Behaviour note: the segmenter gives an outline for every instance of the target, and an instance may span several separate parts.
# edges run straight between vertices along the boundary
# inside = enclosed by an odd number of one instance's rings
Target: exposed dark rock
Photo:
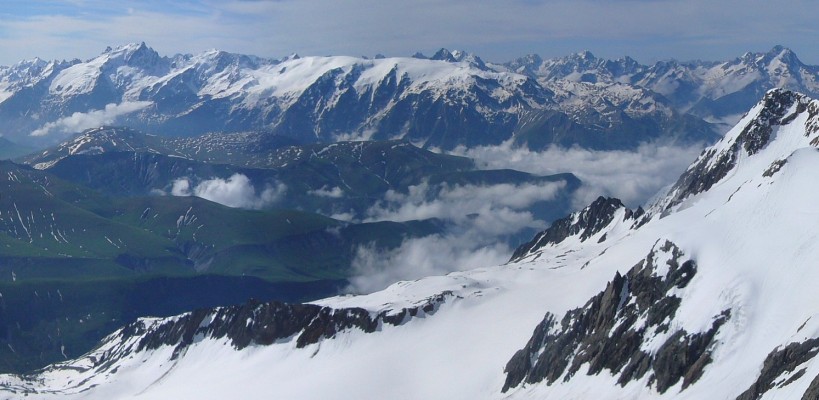
[[[770,140],[770,136],[773,131],[773,126],[780,125],[785,125],[789,123],[807,108],[807,98],[794,92],[785,90],[772,90],[766,94],[762,101],[764,105],[757,118],[746,126],[737,138],[737,143],[740,143],[749,155],[753,155],[763,148]],[[797,105],[796,112],[786,116],[787,111],[795,104]]]
[[[772,389],[776,386],[776,381],[784,374],[793,372],[796,368],[815,357],[819,351],[819,338],[813,338],[800,343],[795,342],[789,344],[783,348],[777,348],[770,352],[764,361],[761,369],[760,374],[756,380],[747,390],[737,397],[737,400],[753,400],[761,398],[766,392]],[[819,394],[819,383],[816,377],[808,389],[803,396],[803,399],[818,399],[817,394]],[[782,386],[793,381],[794,380],[784,381]]]
[[[819,375],[817,375],[812,381],[808,388],[802,396],[802,400],[814,400],[819,399]]]
[[[149,328],[143,319],[127,325],[118,333],[118,338],[123,342],[135,336],[140,336],[134,351],[152,350],[164,346],[175,346],[174,358],[196,341],[206,338],[215,339],[228,338],[236,349],[242,349],[251,345],[268,345],[294,336],[299,349],[328,338],[333,338],[337,333],[356,328],[368,333],[377,331],[383,324],[400,325],[417,316],[434,314],[447,298],[454,296],[452,292],[447,291],[430,298],[421,304],[395,312],[385,311],[375,314],[361,308],[349,308],[339,309],[309,304],[293,304],[278,302],[260,303],[253,301],[237,306],[212,309],[202,309],[168,320]],[[111,361],[106,359],[96,361],[100,363]]]
[[[580,308],[567,312],[558,325],[555,315],[548,314],[536,328],[526,346],[512,357],[505,367],[507,377],[503,388],[504,392],[523,383],[535,383],[545,381],[550,385],[562,377],[568,382],[584,365],[588,365],[588,374],[594,375],[605,369],[619,375],[618,383],[624,386],[631,381],[640,379],[650,372],[648,383],[654,384],[661,393],[682,380],[683,389],[697,380],[709,362],[713,340],[721,325],[728,320],[730,313],[726,310],[714,317],[711,329],[706,332],[694,333],[678,330],[669,335],[656,353],[650,354],[641,350],[641,345],[649,338],[669,332],[669,325],[681,303],[681,299],[669,293],[673,288],[684,289],[697,272],[696,263],[692,260],[683,260],[683,252],[673,243],[667,241],[661,245],[655,245],[647,257],[623,275],[616,273],[605,289]],[[655,265],[655,259],[667,259],[665,273],[660,275],[660,265]]]
[[[787,160],[788,159],[783,159],[781,160],[777,160],[772,163],[767,170],[763,172],[763,177],[771,177],[776,173],[786,164]]]
[[[613,221],[615,213],[620,209],[625,207],[619,199],[600,196],[585,209],[553,222],[549,228],[535,236],[533,240],[518,247],[511,258],[511,261],[517,261],[533,251],[550,244],[557,244],[572,236],[579,235],[582,242],[599,232]],[[643,214],[642,208],[638,208],[635,212],[626,208],[625,219],[637,218]]]
[[[710,329],[705,332],[688,335],[682,330],[678,331],[667,340],[657,352],[653,361],[653,367],[655,374],[657,390],[662,393],[682,379],[682,389],[686,388],[701,377],[706,365],[712,361],[709,349],[714,337],[720,328],[730,317],[730,312],[726,310],[715,318]],[[629,381],[622,381],[621,384],[625,385]]]

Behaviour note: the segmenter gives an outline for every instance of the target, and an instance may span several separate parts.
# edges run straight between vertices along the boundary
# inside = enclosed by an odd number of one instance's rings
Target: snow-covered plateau
[[[101,399],[122,398],[219,398],[496,399],[500,398],[587,399],[816,399],[819,393],[819,295],[814,284],[819,281],[819,202],[819,148],[819,102],[790,91],[772,90],[715,146],[705,150],[667,194],[645,210],[627,210],[618,200],[601,198],[586,208],[557,222],[518,250],[510,263],[395,284],[371,295],[333,297],[304,305],[269,303],[203,310],[167,319],[144,318],[110,335],[94,350],[78,359],[56,364],[29,376],[0,376],[0,397]]]

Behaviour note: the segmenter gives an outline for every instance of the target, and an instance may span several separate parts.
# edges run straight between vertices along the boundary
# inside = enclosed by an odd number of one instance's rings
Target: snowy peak
[[[138,44],[134,43],[120,46],[115,49],[107,48],[103,55],[108,57],[110,59],[121,59],[124,64],[137,67],[149,68],[153,66],[162,58],[156,51],[149,47],[143,42]]]
[[[687,198],[706,191],[730,175],[735,175],[735,168],[746,159],[766,159],[768,166],[759,174],[773,174],[792,153],[803,147],[816,147],[819,143],[816,137],[819,130],[819,103],[802,94],[782,89],[775,89],[768,92],[762,100],[718,143],[704,151],[679,179],[665,199],[658,204],[665,210],[680,203]],[[778,143],[766,154],[759,156],[773,141]]]
[[[746,53],[740,58],[741,62],[747,65],[754,65],[758,68],[765,69],[775,68],[781,65],[788,67],[788,69],[797,69],[804,66],[795,53],[790,49],[780,45],[776,45],[772,49],[765,53]]]
[[[510,263],[395,283],[383,291],[361,296],[339,296],[304,305],[272,303],[210,309],[162,319],[142,319],[110,336],[93,352],[26,377],[1,375],[0,388],[7,396],[108,398],[117,397],[185,398],[204,393],[211,397],[308,397],[393,398],[397,395],[411,398],[564,399],[568,398],[703,399],[817,398],[819,391],[819,313],[817,228],[814,219],[819,182],[814,174],[819,168],[819,103],[799,93],[779,89],[768,92],[719,143],[705,151],[683,176],[662,205],[677,205],[656,218],[625,208],[620,200],[600,197],[588,207],[557,222],[518,251]],[[352,144],[317,149],[317,152],[345,154]]]
[[[629,57],[613,60],[598,58],[589,51],[584,51],[564,57],[544,60],[536,55],[530,55],[505,64],[507,68],[545,80],[566,80],[574,82],[599,83],[623,83],[630,82],[632,76],[647,68]]]
[[[624,222],[626,227],[634,224],[644,214],[642,208],[631,210],[625,207],[619,199],[602,197],[601,196],[582,210],[574,213],[569,216],[556,221],[546,230],[540,233],[531,241],[519,247],[514,253],[510,262],[515,262],[530,258],[536,260],[543,248],[556,246],[571,238],[575,239],[572,243],[581,242],[594,238],[598,242],[604,242],[607,238],[607,231],[613,229],[617,225]]]
[[[451,62],[456,62],[458,61],[454,56],[448,49],[442,48],[441,48],[431,57],[430,58],[431,60],[435,60]]]
[[[505,64],[504,65],[505,67],[514,72],[526,75],[534,78],[538,78],[538,70],[544,61],[538,54],[530,54],[519,58]]]
[[[686,200],[710,189],[730,177],[733,181],[726,190],[731,189],[734,193],[754,179],[765,179],[769,182],[788,161],[791,156],[806,147],[814,149],[819,146],[819,102],[799,93],[782,89],[775,89],[768,92],[764,97],[721,141],[704,151],[696,161],[683,173],[667,195],[651,207],[647,216],[641,208],[633,211],[628,209],[617,199],[600,197],[587,207],[567,217],[556,221],[546,230],[540,233],[531,241],[519,247],[512,256],[511,261],[537,260],[546,249],[573,246],[593,239],[600,243],[643,225],[657,215],[665,216]]]
[[[129,113],[110,123],[125,124],[140,130],[178,135],[193,135],[216,131],[233,132],[264,131],[306,142],[403,138],[422,145],[450,148],[460,145],[499,143],[507,139],[522,114],[534,108],[547,107],[551,93],[526,76],[490,70],[479,57],[462,51],[439,50],[434,60],[395,57],[375,59],[340,56],[314,57],[290,57],[279,61],[215,50],[192,55],[161,56],[143,42],[108,49],[94,59],[49,67],[41,61],[33,62],[27,72],[20,67],[6,74],[6,84],[0,70],[0,115],[8,120],[3,133],[15,138],[30,132],[46,132],[38,136],[42,139],[50,133],[41,130],[74,112],[87,113],[103,109],[110,104],[151,103],[151,108]],[[36,79],[22,80],[27,75],[37,75]],[[20,90],[35,85],[37,90]],[[14,97],[13,101],[2,101],[7,97]],[[35,113],[38,119],[25,117]]]
[[[456,63],[463,62],[471,66],[483,70],[488,69],[482,59],[475,55],[464,51],[458,50],[450,51],[444,48],[440,48],[433,56],[429,58],[431,60],[444,61],[452,63]]]

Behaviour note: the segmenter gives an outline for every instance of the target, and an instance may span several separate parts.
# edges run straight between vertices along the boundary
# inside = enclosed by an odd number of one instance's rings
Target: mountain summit
[[[669,194],[645,212],[626,209],[619,200],[600,198],[586,209],[559,221],[518,252],[511,263],[400,283],[370,295],[334,297],[303,305],[249,303],[243,306],[199,311],[167,319],[146,318],[120,329],[85,357],[52,366],[31,377],[2,376],[4,391],[41,398],[70,395],[94,398],[141,395],[150,398],[186,397],[194,393],[208,397],[384,398],[399,395],[411,398],[512,398],[753,399],[773,397],[814,399],[819,393],[819,334],[817,268],[819,230],[812,219],[819,185],[814,173],[819,167],[819,102],[788,90],[769,91],[724,138],[696,160]]]

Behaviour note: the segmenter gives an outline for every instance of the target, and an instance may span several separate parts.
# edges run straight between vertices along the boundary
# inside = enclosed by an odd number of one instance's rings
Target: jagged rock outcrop
[[[385,324],[398,326],[417,316],[434,314],[443,303],[456,295],[447,290],[413,307],[374,313],[362,308],[346,308],[338,309],[310,304],[293,304],[278,302],[261,303],[253,301],[237,306],[212,309],[202,309],[150,326],[143,319],[127,325],[108,340],[127,343],[129,338],[138,338],[137,346],[131,351],[138,352],[156,349],[163,346],[174,346],[173,358],[177,357],[189,346],[201,339],[228,339],[238,351],[251,345],[269,345],[277,341],[294,337],[298,349],[333,337],[338,333],[355,328],[367,333],[375,332]],[[97,359],[96,364],[111,361],[106,359]]]
[[[623,275],[617,273],[604,290],[587,302],[583,307],[569,311],[558,323],[557,316],[547,314],[523,349],[514,354],[505,367],[506,379],[503,392],[526,383],[545,382],[550,385],[561,379],[568,381],[586,364],[590,376],[605,369],[618,376],[618,383],[623,386],[632,381],[639,380],[648,374],[648,385],[662,393],[681,381],[683,390],[698,379],[711,359],[711,353],[718,330],[730,317],[730,309],[713,317],[711,328],[704,332],[690,333],[681,328],[671,332],[671,323],[682,300],[676,293],[685,288],[697,272],[696,261],[685,258],[683,252],[670,241],[656,244],[648,256]],[[647,351],[644,346],[650,339],[662,344],[652,351]]]

